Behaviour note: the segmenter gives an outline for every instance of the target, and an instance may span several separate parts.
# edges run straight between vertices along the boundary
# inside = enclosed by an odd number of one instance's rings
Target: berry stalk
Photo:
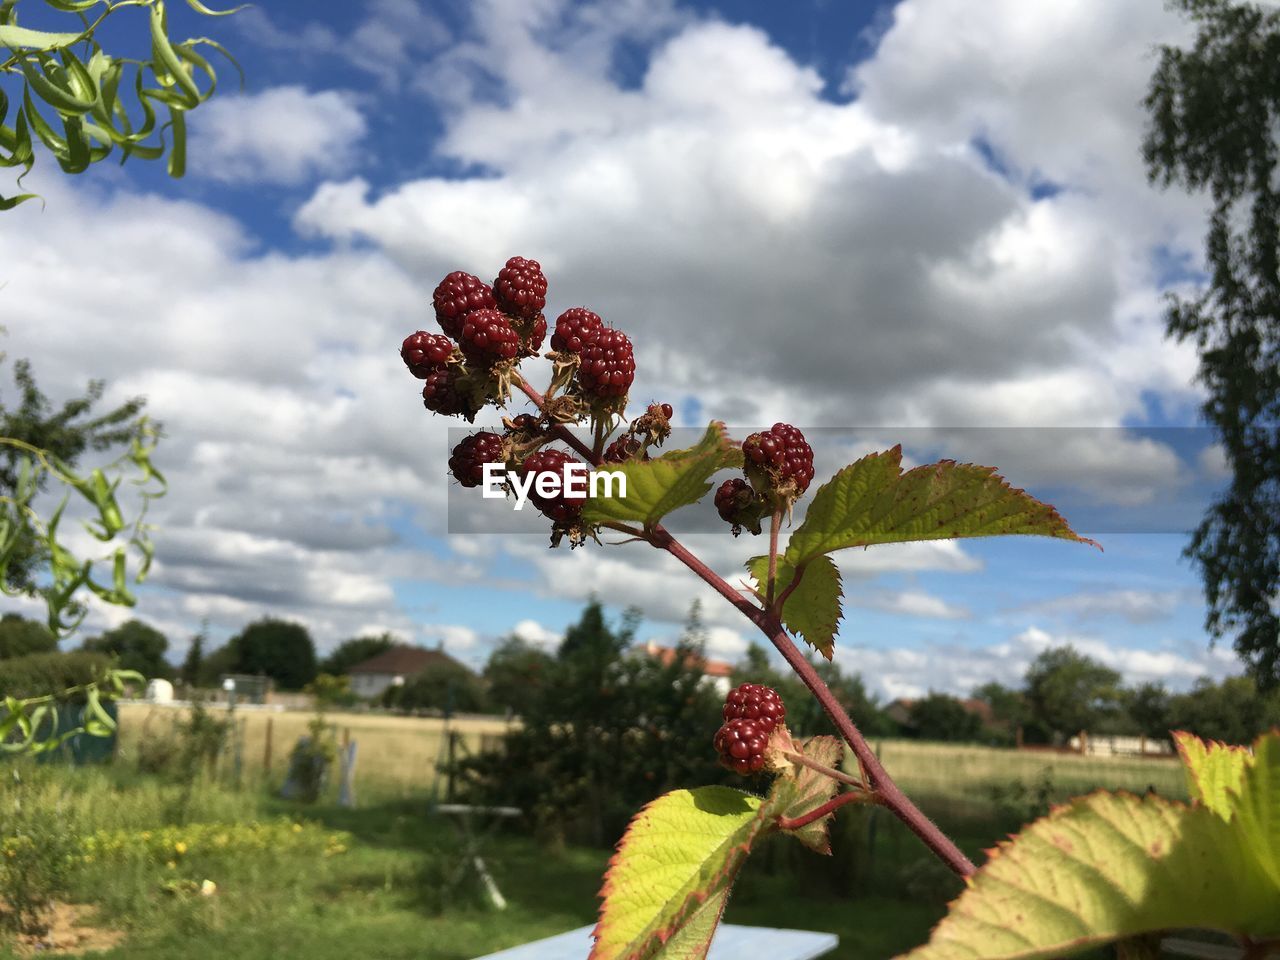
[[[649,543],[672,554],[738,609],[767,636],[819,702],[842,737],[850,746],[883,804],[909,828],[957,875],[964,877],[976,872],[976,866],[900,789],[880,763],[870,746],[821,678],[792,642],[776,615],[752,604],[658,524],[649,535]]]
[[[819,820],[829,815],[841,807],[850,803],[875,803],[879,801],[875,793],[853,792],[845,792],[836,796],[810,811],[795,818],[778,817],[775,822],[781,830],[796,830]]]

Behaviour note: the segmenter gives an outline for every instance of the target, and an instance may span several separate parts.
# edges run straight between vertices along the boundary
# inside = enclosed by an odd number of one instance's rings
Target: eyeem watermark
[[[571,499],[626,497],[626,474],[620,471],[606,470],[590,471],[585,463],[566,463],[561,474],[549,470],[526,474],[509,471],[501,463],[486,463],[483,467],[482,496],[491,499],[505,499],[509,489],[515,492],[515,510],[520,511],[528,501],[531,489],[537,497],[548,500],[562,496]]]

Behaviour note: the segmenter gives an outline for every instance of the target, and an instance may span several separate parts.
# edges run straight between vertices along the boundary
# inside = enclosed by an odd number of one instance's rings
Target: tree
[[[951,696],[931,691],[928,696],[915,701],[910,708],[910,715],[918,736],[921,740],[948,741],[976,741],[980,737],[982,726],[980,717],[966,710],[959,700]]]
[[[321,661],[319,668],[322,673],[334,676],[345,675],[350,668],[392,648],[397,644],[396,638],[387,632],[376,636],[362,636],[349,639],[343,642]]]
[[[98,636],[85,639],[82,650],[100,653],[117,658],[121,668],[136,671],[149,678],[172,678],[174,670],[164,657],[168,647],[168,641],[164,634],[139,620],[132,618],[121,625]]]
[[[168,173],[176,178],[184,174],[186,153],[185,114],[213,96],[216,78],[212,65],[197,51],[202,44],[229,56],[217,42],[203,38],[174,42],[169,35],[164,0],[129,2],[45,0],[44,21],[62,27],[61,31],[34,30],[18,26],[16,2],[0,4],[0,46],[9,54],[0,63],[0,79],[14,79],[20,87],[13,127],[5,125],[11,103],[0,86],[0,167],[31,169],[35,161],[35,139],[52,155],[66,174],[77,174],[107,157],[118,147],[125,158],[161,159],[168,150]],[[97,31],[110,16],[129,6],[148,8],[151,60],[111,56],[98,42]],[[9,209],[35,195],[24,194],[12,197],[0,196],[0,210]],[[188,6],[202,15],[221,16],[195,0],[187,0]],[[157,125],[157,112],[167,113],[168,121]],[[129,117],[141,110],[140,124]],[[204,75],[203,90],[196,78]]]
[[[105,386],[101,380],[90,381],[83,395],[55,407],[37,385],[28,360],[14,362],[13,371],[17,397],[11,405],[6,405],[0,397],[0,436],[41,449],[68,467],[74,467],[87,450],[103,451],[143,439],[148,422],[140,415],[146,400],[134,398],[111,410],[94,414],[94,408],[102,398]],[[33,571],[47,561],[48,552],[39,545],[34,533],[28,532],[16,545],[5,572],[4,582],[10,590],[33,591]],[[0,443],[0,496],[14,497],[30,454],[17,445]],[[45,490],[50,475],[42,473],[36,483],[36,490]]]
[[[204,687],[214,687],[218,685],[224,675],[239,672],[238,665],[238,651],[232,643],[228,643],[203,656],[197,676],[197,685]]]
[[[1068,646],[1047,649],[1036,657],[1026,673],[1027,695],[1033,716],[1057,737],[1069,736],[1080,731],[1096,730],[1100,725],[1116,716],[1120,708],[1120,673]]]
[[[273,679],[282,690],[300,690],[315,679],[318,670],[314,644],[306,628],[299,624],[269,617],[265,617],[249,625],[229,641],[234,672],[246,674],[262,674]]]
[[[992,681],[975,688],[970,695],[975,699],[985,702],[991,709],[993,718],[1008,727],[1011,732],[1026,724],[1030,717],[1029,706],[1023,693],[1005,686],[998,682]]]
[[[207,623],[202,626],[202,630],[194,636],[179,672],[180,680],[188,686],[195,686],[199,684],[204,660],[203,649],[207,627]]]
[[[57,650],[57,639],[44,623],[28,619],[16,613],[6,613],[0,619],[0,659],[8,659],[38,653],[49,653]]]
[[[496,648],[490,656],[483,674],[488,690],[489,699],[497,707],[506,709],[522,717],[544,695],[543,690],[554,664],[554,658],[518,637],[511,636]]]
[[[457,712],[482,712],[487,706],[485,693],[479,677],[464,666],[450,659],[442,659],[429,664],[400,687],[389,687],[386,696],[387,705],[404,709],[416,709],[429,708],[441,710],[451,714]]]
[[[1168,738],[1171,730],[1169,693],[1162,683],[1144,683],[1133,689],[1125,691],[1123,696],[1124,708],[1133,731],[1141,735],[1160,738]]]
[[[1216,684],[1208,678],[1200,678],[1189,692],[1171,698],[1168,709],[1169,722],[1172,729],[1186,730],[1204,738],[1232,744],[1250,744],[1254,738],[1272,726],[1280,725],[1280,697],[1273,693],[1269,697],[1260,692],[1250,677],[1233,677]]]
[[[1210,189],[1214,207],[1205,244],[1211,276],[1208,290],[1194,299],[1171,298],[1166,318],[1168,335],[1196,343],[1200,356],[1198,378],[1209,393],[1201,411],[1219,435],[1233,477],[1227,490],[1211,505],[1184,553],[1200,568],[1208,603],[1205,626],[1215,640],[1234,633],[1234,647],[1261,686],[1280,684],[1280,614],[1274,602],[1280,591],[1280,187],[1275,174],[1278,157],[1276,117],[1280,114],[1280,85],[1275,74],[1280,58],[1280,13],[1226,0],[1176,0],[1199,26],[1191,51],[1164,45],[1145,100],[1151,122],[1142,147],[1149,178],[1165,187],[1176,182],[1191,190]]]

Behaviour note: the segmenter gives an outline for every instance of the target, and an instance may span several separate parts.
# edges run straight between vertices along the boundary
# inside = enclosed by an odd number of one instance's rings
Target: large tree
[[[1057,737],[1066,737],[1081,731],[1095,731],[1114,720],[1120,711],[1122,698],[1121,677],[1118,672],[1068,646],[1047,649],[1039,654],[1029,667],[1026,674],[1027,697],[1033,717]]]
[[[1205,245],[1211,280],[1202,295],[1189,299],[1172,297],[1167,317],[1168,334],[1180,340],[1194,340],[1201,356],[1198,377],[1208,393],[1202,412],[1219,435],[1233,476],[1227,491],[1211,505],[1185,552],[1201,570],[1208,603],[1206,627],[1215,640],[1229,635],[1259,684],[1269,687],[1280,681],[1280,445],[1280,187],[1276,175],[1280,113],[1280,12],[1230,0],[1174,0],[1199,26],[1192,49],[1164,46],[1145,101],[1152,122],[1142,147],[1150,178],[1166,187],[1177,182],[1192,190],[1208,190],[1214,204]]]
[[[306,628],[296,623],[268,617],[250,624],[229,641],[234,672],[249,674],[261,674],[272,678],[282,690],[299,690],[314,680],[317,674],[317,662],[314,644]]]
[[[168,641],[164,634],[140,620],[132,619],[100,635],[86,639],[83,644],[83,650],[105,654],[117,658],[120,668],[137,671],[146,677],[170,679],[174,674],[174,670],[164,657],[168,647]]]

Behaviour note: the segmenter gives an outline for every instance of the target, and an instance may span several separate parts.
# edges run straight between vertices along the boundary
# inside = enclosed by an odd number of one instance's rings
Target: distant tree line
[[[1026,743],[1059,743],[1080,732],[1167,738],[1170,730],[1185,729],[1207,738],[1242,744],[1280,723],[1280,691],[1261,691],[1248,676],[1215,681],[1202,677],[1186,692],[1174,693],[1158,682],[1125,686],[1119,672],[1067,645],[1040,652],[1016,688],[992,681],[977,687],[965,700],[936,691],[908,702],[884,703],[869,692],[860,674],[843,674],[838,665],[816,658],[814,666],[855,721],[869,735],[1010,745],[1020,729]],[[194,687],[216,687],[226,674],[267,675],[281,691],[322,690],[333,702],[355,702],[345,683],[333,684],[324,678],[345,678],[353,667],[399,645],[393,634],[348,638],[321,659],[305,626],[269,616],[250,623],[220,647],[207,652],[204,629],[192,639],[180,668],[168,662],[169,641],[162,631],[136,618],[83,641],[73,660],[63,665],[57,642],[44,624],[10,612],[0,617],[0,695],[20,681],[24,691],[44,678],[75,676],[112,661],[150,677],[169,679]],[[607,628],[601,606],[593,600],[557,648],[549,651],[513,635],[497,645],[480,674],[446,656],[375,698],[379,706],[395,709],[515,714],[526,721],[546,711],[548,695],[565,702],[565,663],[577,663],[575,650],[594,650],[596,673],[603,675],[636,658],[627,651],[635,628]],[[789,706],[789,724],[802,735],[827,731],[825,716],[794,675],[773,666],[764,647],[752,643],[732,672],[731,684],[749,681],[775,686]],[[685,643],[697,663],[703,662],[700,644],[687,638],[705,636],[695,612],[685,630]]]

